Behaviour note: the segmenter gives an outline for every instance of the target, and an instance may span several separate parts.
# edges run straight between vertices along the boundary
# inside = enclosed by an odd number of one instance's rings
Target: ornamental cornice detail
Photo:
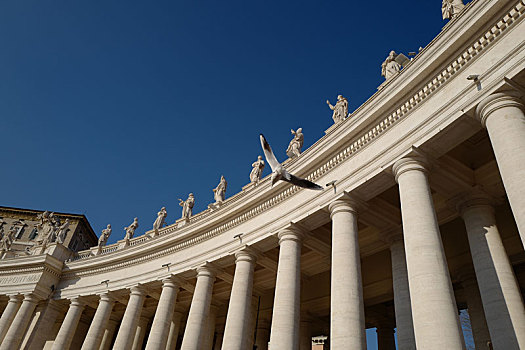
[[[475,57],[486,48],[522,17],[525,11],[525,0],[520,0],[495,24],[484,33],[451,62],[408,99],[397,107],[386,117],[377,123],[349,145],[340,151],[317,169],[309,174],[306,179],[313,181],[321,177],[367,145],[390,128],[454,76]],[[112,270],[158,258],[200,243],[240,224],[276,205],[298,192],[299,188],[292,186],[271,198],[256,206],[251,208],[235,218],[202,234],[189,237],[180,236],[185,240],[166,249],[148,254],[115,264],[94,269],[76,271],[68,272],[62,275],[63,280]],[[175,225],[169,226],[159,231],[160,237],[181,230],[188,230],[188,226],[194,223],[199,222],[211,215],[212,211],[206,210],[190,218],[189,225],[180,228]],[[228,207],[245,197],[251,191],[242,191],[225,201],[221,209]],[[134,246],[152,239],[146,234],[131,241],[129,245]],[[100,255],[104,256],[111,252],[119,251],[118,245],[114,244],[104,248]],[[92,251],[81,251],[74,261],[83,260],[93,256]],[[351,122],[352,118],[347,118],[339,127],[346,123]],[[265,177],[260,183],[268,182],[269,177]],[[409,67],[407,67],[400,75],[406,72]],[[325,138],[331,134],[326,134]],[[317,146],[318,142],[312,146]],[[77,269],[76,265],[73,269]]]

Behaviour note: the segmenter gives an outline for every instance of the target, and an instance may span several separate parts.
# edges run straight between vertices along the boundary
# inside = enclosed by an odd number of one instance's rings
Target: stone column
[[[30,322],[39,299],[32,294],[25,294],[22,303],[7,332],[0,346],[0,350],[7,350],[18,349],[23,339],[23,336]]]
[[[298,350],[299,346],[300,299],[300,262],[303,233],[293,227],[282,230],[278,235],[280,248],[273,311],[270,340],[270,350],[277,350],[284,349],[291,350]]]
[[[484,349],[487,347],[487,343],[491,341],[489,332],[484,313],[481,297],[475,275],[472,271],[472,273],[462,273],[462,281],[461,283],[467,303],[469,317],[476,349]]]
[[[396,350],[394,331],[394,326],[389,324],[379,324],[376,329],[378,346],[378,350]],[[405,348],[399,347],[401,350]]]
[[[131,349],[132,350],[140,350],[143,348],[144,340],[149,322],[149,318],[145,317],[140,317],[138,323],[134,337],[133,342]]]
[[[270,339],[270,323],[266,320],[259,320],[257,327],[257,332],[256,336],[255,343],[257,346],[257,350],[268,350],[268,343]]]
[[[142,287],[138,286],[131,287],[130,297],[124,314],[122,320],[113,348],[115,350],[129,350],[132,346],[134,340],[134,336],[137,328],[143,305],[146,293]]]
[[[465,222],[471,253],[491,339],[495,349],[512,349],[525,348],[525,310],[521,294],[497,227],[493,207],[483,198],[473,198],[460,205],[459,209]]]
[[[392,270],[394,297],[395,314],[397,333],[397,341],[400,349],[411,350],[416,349],[413,325],[409,287],[405,251],[401,233],[391,238],[390,250],[391,254]]]
[[[183,314],[183,313],[179,311],[174,311],[172,319],[170,325],[169,333],[166,348],[166,350],[175,350],[177,343],[180,327],[181,321]]]
[[[203,340],[206,328],[206,323],[209,313],[213,288],[216,273],[212,267],[208,264],[206,264],[197,268],[197,281],[189,312],[184,335],[182,343],[181,350],[200,350],[203,344]]]
[[[248,320],[251,319],[251,305],[253,285],[253,279],[256,256],[251,249],[247,248],[235,253],[236,261],[236,267],[226,321],[222,346],[223,349],[240,350],[249,348],[248,340],[250,339],[250,329]]]
[[[22,303],[22,296],[18,295],[10,295],[8,303],[0,319],[0,343],[2,342],[7,332],[19,309]]]
[[[110,318],[104,332],[99,350],[107,350],[111,349],[112,342],[116,331],[117,329],[118,323],[117,321]]]
[[[464,343],[451,281],[439,229],[427,175],[427,167],[420,158],[402,158],[394,164],[393,169],[399,187],[406,258],[416,347],[423,349],[445,349],[449,350],[464,349]]]
[[[52,350],[68,350],[70,347],[81,316],[83,311],[85,307],[85,303],[77,297],[71,299],[69,308],[58,333],[55,339]]]
[[[178,293],[180,285],[177,279],[171,276],[162,280],[163,285],[161,294],[156,311],[146,346],[146,350],[162,349],[166,348],[169,332]]]
[[[488,132],[501,176],[521,238],[523,246],[525,247],[525,122],[524,105],[521,99],[523,95],[515,90],[491,95],[479,104],[476,110],[476,115]]]
[[[110,297],[108,293],[104,293],[99,296],[100,297],[98,306],[81,349],[82,350],[98,350],[101,344],[114,304],[114,300]]]
[[[312,348],[312,341],[311,324],[311,320],[308,316],[307,314],[303,313],[301,316],[300,327],[300,339],[299,350],[311,350]]]
[[[50,299],[44,307],[39,317],[33,330],[28,339],[27,344],[24,348],[24,350],[40,350],[44,348],[46,341],[53,339],[53,332],[56,321],[58,315],[63,313],[63,308],[55,299]]]
[[[203,350],[212,350],[214,345],[215,332],[216,326],[216,320],[218,309],[218,307],[212,304],[211,306],[210,304],[210,309],[206,324],[206,333],[205,331],[204,337]]]
[[[331,214],[332,224],[331,296],[331,313],[330,340],[331,348],[335,350],[344,349],[366,349],[366,341],[364,307],[362,287],[360,254],[358,241],[357,214],[357,202],[346,195],[343,199],[339,199],[330,204],[329,209]]]

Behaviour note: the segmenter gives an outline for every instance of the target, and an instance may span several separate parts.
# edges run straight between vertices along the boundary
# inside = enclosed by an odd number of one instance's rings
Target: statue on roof
[[[253,183],[257,184],[259,181],[262,175],[263,170],[265,166],[265,163],[263,159],[262,161],[262,156],[258,156],[258,158],[256,162],[252,163],[252,170],[250,173],[250,179],[251,183]]]
[[[452,19],[458,15],[465,6],[462,0],[443,0],[442,3],[442,15],[443,19]]]
[[[11,247],[14,240],[13,238],[14,236],[15,230],[12,229],[3,235],[0,241],[0,252],[6,252],[12,249],[11,248]]]
[[[134,235],[135,231],[138,227],[139,226],[138,222],[138,218],[134,218],[134,221],[129,226],[124,228],[126,232],[125,237],[126,240],[132,239]]]
[[[56,242],[62,244],[63,244],[65,240],[67,232],[69,229],[70,222],[69,219],[66,218],[65,222],[58,228],[56,236]]]
[[[215,203],[219,203],[224,201],[225,199],[225,194],[227,187],[227,183],[224,177],[222,175],[219,183],[216,188],[213,189],[214,195]]]
[[[98,246],[101,247],[106,245],[109,238],[111,234],[112,230],[111,226],[112,225],[108,224],[106,229],[103,229],[98,241]]]
[[[302,128],[298,128],[295,132],[292,128],[291,131],[292,135],[294,135],[293,139],[291,140],[287,149],[286,152],[289,158],[293,158],[298,157],[301,153],[301,149],[303,145],[304,140],[304,136],[302,132]]]
[[[182,210],[182,218],[185,219],[189,219],[192,215],[192,211],[195,201],[193,194],[194,193],[190,193],[186,201],[184,201],[181,199],[179,199],[179,205],[183,207]]]
[[[338,123],[344,120],[348,114],[348,100],[341,95],[338,95],[336,104],[332,106],[329,100],[325,101],[329,107],[333,112],[332,118],[334,122],[334,123]]]
[[[391,51],[388,56],[382,64],[381,69],[382,69],[381,73],[387,80],[394,76],[395,75],[401,71],[402,65],[396,61],[396,59],[397,55],[395,51]]]
[[[157,219],[154,221],[153,226],[153,230],[156,232],[164,226],[166,225],[165,220],[167,216],[167,212],[165,207],[162,207],[160,211],[158,213]]]

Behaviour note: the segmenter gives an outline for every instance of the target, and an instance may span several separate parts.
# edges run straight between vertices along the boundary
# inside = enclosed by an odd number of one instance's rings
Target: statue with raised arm
[[[111,226],[112,225],[108,224],[106,229],[103,229],[98,241],[98,246],[101,247],[106,245],[109,238],[111,234],[112,230]]]
[[[333,112],[332,118],[333,118],[334,123],[338,123],[344,120],[348,114],[348,100],[341,95],[338,95],[337,100],[335,106],[331,104],[329,100],[326,101],[328,106]]]
[[[69,219],[66,218],[65,222],[59,228],[57,232],[56,238],[56,242],[62,244],[64,243],[66,236],[67,232],[69,229],[70,222]]]
[[[10,250],[14,239],[13,239],[15,231],[13,228],[3,235],[3,236],[0,241],[0,251],[6,252]]]
[[[293,158],[298,157],[301,153],[301,149],[303,145],[304,140],[304,136],[302,132],[302,128],[298,128],[297,131],[291,130],[292,135],[294,135],[293,139],[291,140],[287,149],[286,152],[289,158]]]
[[[134,218],[134,221],[129,226],[124,228],[126,232],[125,237],[126,240],[132,239],[134,235],[135,231],[138,227],[139,226],[138,222],[138,218]]]
[[[182,206],[182,218],[187,219],[189,219],[192,215],[192,211],[195,201],[193,194],[194,193],[190,193],[186,201],[184,201],[181,199],[179,199],[179,205]]]
[[[462,0],[443,0],[442,3],[442,14],[443,20],[446,19],[452,19],[458,15],[465,6]]]
[[[153,226],[153,230],[156,232],[164,226],[166,225],[165,220],[167,216],[167,212],[165,207],[162,207],[160,211],[158,213],[157,219],[154,221]]]
[[[262,175],[263,170],[265,166],[265,163],[263,159],[262,161],[262,156],[258,156],[258,158],[256,162],[252,163],[252,170],[250,173],[250,179],[251,183],[259,184],[258,183]]]
[[[222,175],[219,183],[216,188],[213,189],[214,195],[215,203],[220,203],[224,201],[225,199],[225,194],[227,187],[227,183],[224,177]]]
[[[399,73],[402,67],[401,64],[396,61],[396,57],[397,55],[395,51],[391,51],[388,56],[382,64],[381,71],[382,76],[384,76],[387,80],[398,73]]]

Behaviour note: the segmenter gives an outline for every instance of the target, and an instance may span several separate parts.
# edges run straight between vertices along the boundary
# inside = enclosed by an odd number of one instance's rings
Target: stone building
[[[465,349],[465,344],[458,317],[460,308],[468,311],[476,349],[525,349],[525,312],[522,293],[525,288],[525,20],[525,0],[492,1],[474,0],[453,16],[440,33],[378,91],[347,118],[336,122],[316,144],[285,164],[289,172],[323,185],[336,181],[323,191],[304,190],[281,181],[271,188],[269,176],[224,201],[220,207],[197,213],[180,225],[171,225],[130,239],[127,244],[118,243],[98,249],[81,250],[68,262],[55,250],[42,254],[0,260],[0,331],[1,349],[129,349],[238,350],[243,349],[300,350],[312,348],[312,338],[326,340],[331,349],[365,349],[365,328],[377,328],[379,349],[394,349],[394,333],[400,349]]]
[[[40,218],[45,212],[41,211],[0,206],[0,240],[9,233],[11,233],[13,242],[6,257],[21,256],[33,255],[34,247],[38,245],[37,239],[39,235],[39,228]],[[63,246],[74,252],[87,249],[97,244],[98,239],[87,219],[84,215],[60,213],[52,213],[58,229],[67,219],[70,224],[65,228]]]

